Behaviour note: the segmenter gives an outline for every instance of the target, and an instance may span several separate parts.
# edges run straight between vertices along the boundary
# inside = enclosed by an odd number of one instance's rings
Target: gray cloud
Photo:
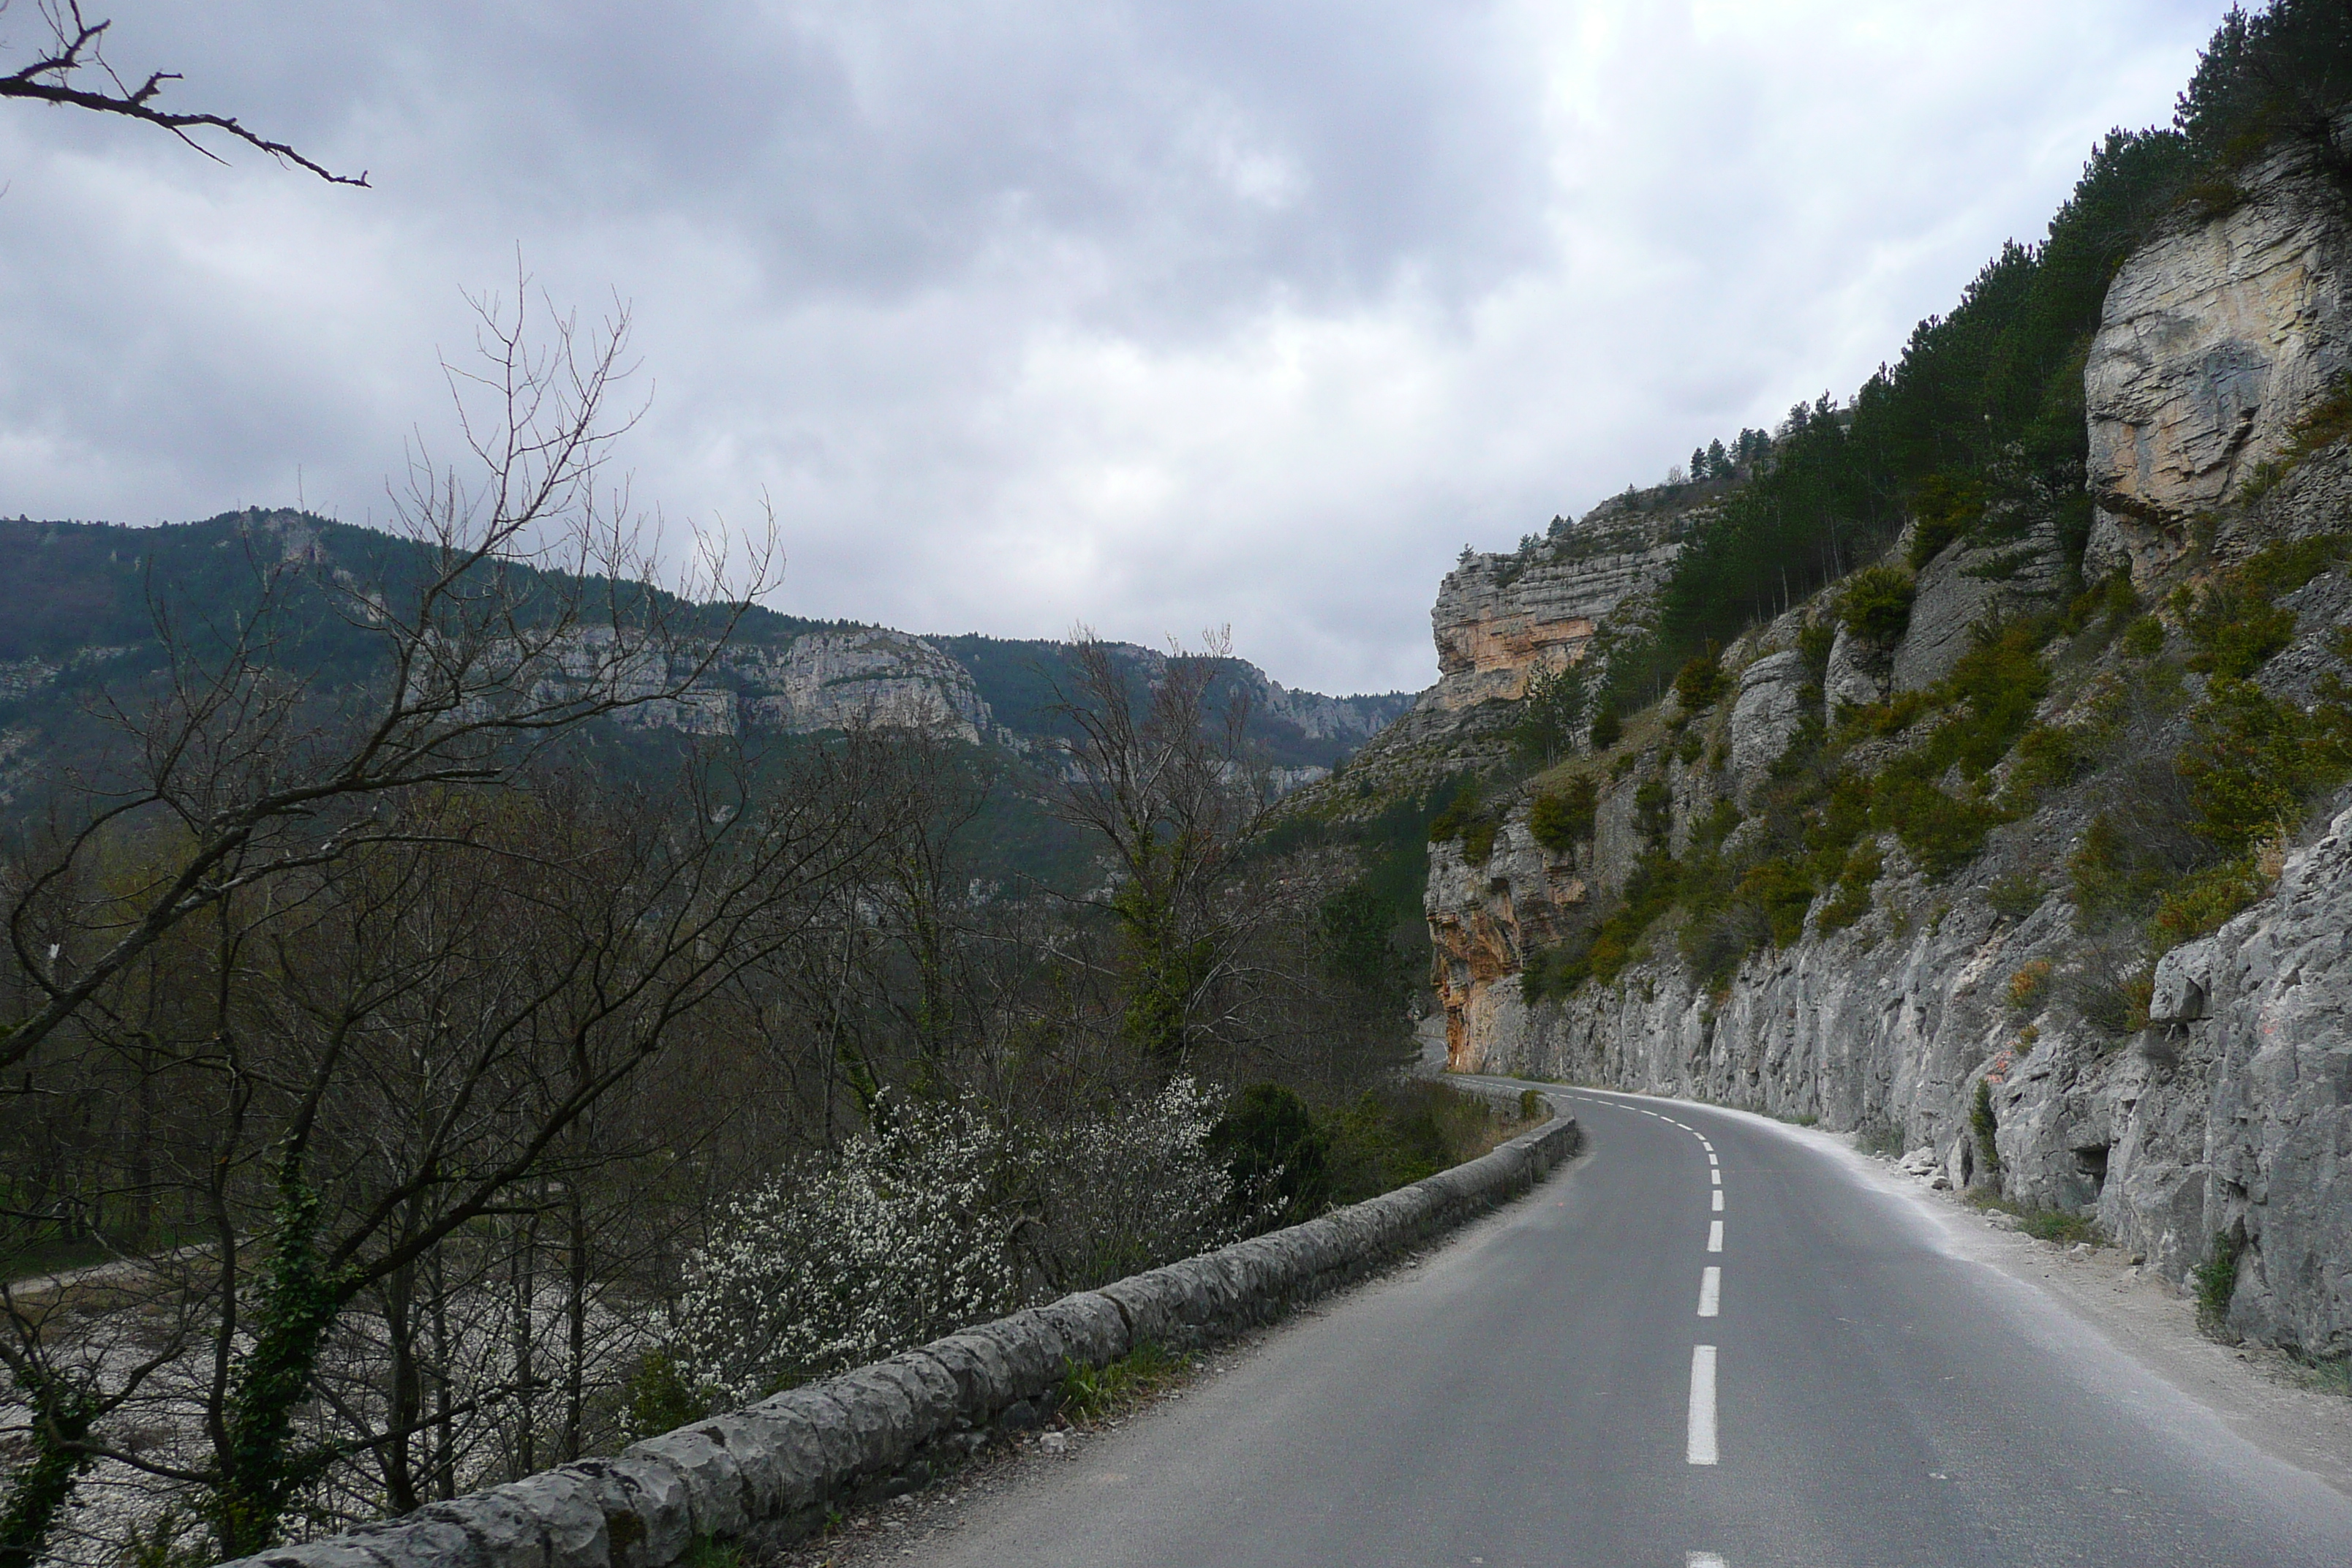
[[[183,101],[226,108],[377,184],[346,193],[239,154],[225,171],[149,132],[55,111],[0,114],[0,510],[147,521],[294,497],[365,521],[411,430],[447,437],[435,355],[469,341],[461,292],[509,283],[518,247],[551,295],[593,312],[615,295],[632,302],[652,409],[621,456],[674,523],[779,506],[791,567],[778,607],[934,629],[1055,636],[1077,618],[1142,641],[1232,621],[1242,649],[1292,683],[1342,689],[1425,682],[1428,598],[1461,543],[1504,544],[1805,395],[1850,389],[2008,236],[2036,236],[2100,131],[2163,119],[2219,4],[1549,5],[621,4],[163,5],[117,5],[117,65],[184,70]]]

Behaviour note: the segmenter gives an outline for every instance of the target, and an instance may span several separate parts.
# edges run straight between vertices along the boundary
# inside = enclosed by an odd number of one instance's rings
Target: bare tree
[[[622,374],[628,324],[625,310],[591,336],[551,311],[549,346],[538,350],[526,332],[526,279],[513,305],[478,300],[483,365],[449,371],[461,414],[471,392],[488,394],[462,424],[482,477],[471,482],[420,456],[397,513],[423,563],[368,583],[318,572],[296,551],[272,562],[255,554],[255,598],[242,615],[190,626],[158,595],[158,625],[172,661],[164,690],[145,702],[110,701],[103,714],[133,752],[125,774],[92,789],[96,806],[36,864],[8,900],[9,942],[35,996],[24,1015],[0,1030],[0,1069],[18,1063],[174,926],[231,897],[324,865],[386,835],[386,804],[411,791],[492,784],[519,773],[543,747],[589,719],[681,700],[709,667],[774,562],[772,524],[746,583],[722,585],[726,541],[703,542],[705,575],[677,581],[676,597],[648,588],[656,565],[624,496],[599,493],[599,473],[614,439],[634,422],[606,407]],[[315,593],[383,645],[379,676],[358,689],[327,695],[282,661],[299,594]],[[122,836],[167,824],[179,847],[149,879],[68,916],[54,897]],[[691,601],[718,588],[726,605],[714,623],[696,619]]]
[[[330,183],[364,187],[369,184],[365,171],[356,176],[337,174],[286,143],[270,140],[247,128],[236,118],[207,112],[181,112],[162,109],[157,103],[166,83],[183,80],[180,72],[152,71],[133,86],[118,74],[103,57],[110,20],[87,21],[78,0],[40,0],[39,12],[47,37],[37,58],[0,78],[0,96],[121,116],[165,129],[199,153],[216,162],[225,162],[192,134],[207,130],[243,142],[285,163],[303,169]]]
[[[404,1441],[416,1408],[352,1406],[334,1443],[297,1440],[331,1339],[362,1296],[394,1302],[476,1217],[543,1209],[586,1117],[751,965],[805,928],[812,887],[841,877],[878,820],[859,750],[812,755],[757,792],[712,759],[666,797],[563,813],[550,791],[556,749],[584,722],[682,700],[714,660],[774,557],[755,549],[751,581],[702,610],[726,542],[671,596],[651,586],[652,550],[599,468],[627,418],[607,409],[624,364],[625,314],[586,335],[560,317],[534,349],[520,288],[512,305],[479,300],[485,367],[450,369],[478,479],[416,459],[401,514],[412,547],[370,577],[327,569],[296,541],[250,537],[251,601],[193,615],[151,584],[168,666],[148,690],[112,695],[99,710],[121,742],[113,770],[84,783],[85,812],[22,848],[1,880],[13,960],[0,1064],[21,1071],[20,1102],[103,1106],[109,1082],[170,1105],[172,1158],[155,1169],[153,1129],[142,1129],[139,1201],[169,1188],[184,1197],[169,1234],[138,1226],[139,1275],[175,1316],[159,1348],[132,1357],[57,1331],[61,1292],[5,1303],[4,1360],[32,1415],[35,1453],[0,1513],[0,1564],[30,1560],[86,1468],[101,1459],[206,1489],[216,1542],[232,1552],[268,1543],[289,1500],[336,1463]],[[190,1334],[210,1340],[207,1376],[170,1394],[200,1410],[213,1458],[138,1454],[106,1436],[106,1418],[179,1372]],[[341,689],[301,665],[306,618],[336,612],[382,651],[376,669]]]
[[[1055,807],[1067,820],[1088,831],[1110,858],[1113,879],[1102,900],[1121,936],[1121,1030],[1127,1039],[1172,1072],[1219,1021],[1255,925],[1234,881],[1249,841],[1265,823],[1273,800],[1267,776],[1248,753],[1248,694],[1235,683],[1218,683],[1231,644],[1223,633],[1210,634],[1201,654],[1171,657],[1145,677],[1149,689],[1138,700],[1133,668],[1083,626],[1072,637],[1073,676],[1056,709],[1073,731]]]

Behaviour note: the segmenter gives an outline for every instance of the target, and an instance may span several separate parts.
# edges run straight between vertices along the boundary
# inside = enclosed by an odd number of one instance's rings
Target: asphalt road
[[[1837,1157],[1768,1124],[1676,1101],[1555,1089],[1587,1128],[1587,1152],[1518,1203],[1478,1223],[1419,1266],[1344,1296],[1271,1335],[1236,1367],[1055,1461],[1043,1461],[909,1556],[943,1565],[1191,1568],[1364,1565],[1954,1568],[1980,1564],[2352,1565],[2352,1499],[2252,1447],[2035,1289],[1940,1245],[1935,1223]]]

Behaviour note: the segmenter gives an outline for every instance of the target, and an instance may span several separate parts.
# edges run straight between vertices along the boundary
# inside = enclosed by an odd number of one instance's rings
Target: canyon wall
[[[2087,480],[2097,506],[2085,570],[2090,576],[2126,567],[2141,582],[2181,556],[2200,516],[2212,511],[2287,447],[2294,421],[2352,363],[2352,232],[2344,220],[2344,197],[2292,147],[2250,169],[2219,210],[2196,205],[2129,259],[2111,284],[2084,376],[2089,440]]]
[[[1799,632],[1832,620],[1834,590],[1748,634],[1725,653],[1734,692],[1700,715],[1665,704],[1604,771],[1591,837],[1556,853],[1537,843],[1528,821],[1535,786],[1504,804],[1490,853],[1475,865],[1464,839],[1432,845],[1426,907],[1452,1067],[1685,1095],[1868,1134],[1933,1162],[1955,1188],[1994,1183],[2010,1202],[2082,1213],[2184,1288],[2221,1243],[2239,1258],[2226,1320],[2236,1331],[2316,1356],[2352,1352],[2352,791],[2341,794],[2271,859],[2271,890],[2213,934],[2159,954],[2139,1028],[2118,1004],[2143,960],[2083,935],[2065,868],[2099,804],[2086,787],[2045,791],[2032,812],[1993,829],[1972,864],[1932,879],[1885,833],[1866,911],[1842,926],[1816,897],[1799,935],[1700,979],[1668,914],[1607,984],[1590,979],[1562,997],[1526,982],[1536,954],[1614,906],[1646,844],[1635,798],[1643,784],[1664,783],[1675,855],[1724,801],[1747,809],[1805,722],[1941,680],[1984,623],[2053,608],[2063,583],[2063,548],[2048,517],[2022,519],[1996,543],[1956,542],[1919,571],[1910,625],[1895,647],[1873,647],[1842,630],[1817,668]],[[2352,532],[2352,442],[2307,452],[2296,426],[2352,363],[2352,233],[2342,201],[2290,156],[2252,171],[2242,202],[2187,215],[2120,269],[2086,368],[2095,521],[2085,576],[2125,568],[2157,597],[2281,540]],[[2276,603],[2294,614],[2294,637],[2255,677],[2264,692],[2306,705],[2351,670],[2339,635],[2352,621],[2352,572],[2340,561]],[[2091,626],[2043,649],[2054,680],[2040,721],[2079,724],[2143,671],[2113,650],[2114,626]],[[1867,773],[1906,741],[1853,742],[1843,765]],[[1970,1117],[1981,1084],[1993,1119],[1992,1166]],[[2179,748],[2191,721],[2177,711],[2152,745]],[[2207,676],[2184,677],[2187,702],[2203,696]],[[1440,616],[1465,598],[1451,578]],[[1742,820],[1726,851],[1763,825]],[[1603,593],[1639,592],[1611,575]]]

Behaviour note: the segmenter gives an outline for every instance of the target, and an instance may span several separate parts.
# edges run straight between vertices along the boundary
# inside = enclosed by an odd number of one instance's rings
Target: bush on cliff
[[[1696,714],[1713,705],[1729,691],[1732,682],[1722,665],[1720,645],[1710,642],[1679,668],[1674,682],[1674,689],[1685,714]]]
[[[1591,776],[1580,774],[1569,780],[1559,792],[1538,795],[1530,810],[1529,831],[1538,845],[1553,854],[1568,854],[1578,843],[1589,843],[1594,837],[1598,800],[1597,787]]]
[[[1858,638],[1888,648],[1899,641],[1907,626],[1916,587],[1910,576],[1895,568],[1880,565],[1864,568],[1851,578],[1839,602],[1839,612],[1845,627]]]

